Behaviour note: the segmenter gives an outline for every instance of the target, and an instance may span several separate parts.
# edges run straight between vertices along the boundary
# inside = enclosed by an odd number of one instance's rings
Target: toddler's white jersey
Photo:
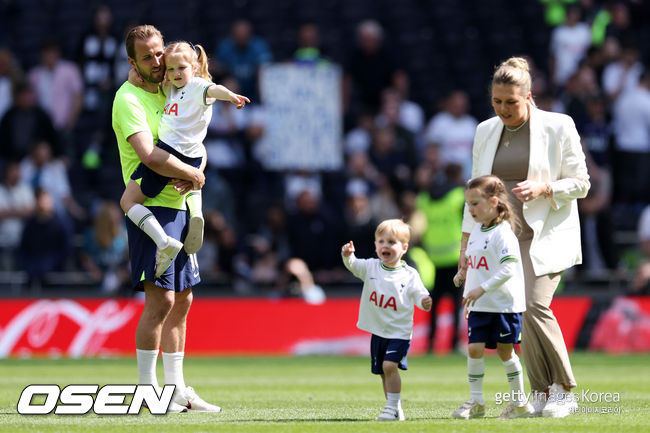
[[[203,144],[212,115],[212,105],[216,100],[212,98],[207,98],[207,90],[213,83],[200,77],[194,77],[182,88],[171,87],[167,96],[164,109],[159,128],[159,139],[184,155],[190,157],[200,157],[204,155]]]
[[[429,295],[417,271],[403,262],[396,268],[389,268],[383,265],[380,259],[357,259],[353,254],[349,257],[343,257],[344,264],[353,274],[364,281],[359,310],[358,328],[384,338],[410,340],[412,336],[414,307],[416,305],[421,308],[422,299]]]
[[[486,228],[479,224],[475,225],[469,237],[465,254],[468,260],[468,266],[463,297],[470,291],[480,286],[486,291],[469,310],[484,312],[513,313],[525,311],[525,285],[518,241],[508,222],[503,222],[498,225]]]

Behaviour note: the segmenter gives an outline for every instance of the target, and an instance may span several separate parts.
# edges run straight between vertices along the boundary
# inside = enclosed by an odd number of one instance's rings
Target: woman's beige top
[[[516,184],[527,179],[529,165],[530,145],[530,122],[527,121],[521,128],[513,132],[508,130],[508,127],[504,127],[494,159],[492,173],[502,179],[505,185],[508,196],[511,209],[518,220],[518,227],[515,228],[515,232],[519,240],[530,240],[533,236],[533,232],[526,222],[523,216],[523,203],[515,197],[512,191]]]

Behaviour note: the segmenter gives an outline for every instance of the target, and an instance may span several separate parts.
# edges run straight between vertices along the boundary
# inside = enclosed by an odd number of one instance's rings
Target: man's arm
[[[138,132],[128,137],[127,140],[135,150],[141,162],[154,171],[164,176],[172,178],[187,180],[195,184],[200,188],[205,184],[205,177],[202,171],[196,168],[184,163],[174,156],[154,145],[151,135],[146,132]]]

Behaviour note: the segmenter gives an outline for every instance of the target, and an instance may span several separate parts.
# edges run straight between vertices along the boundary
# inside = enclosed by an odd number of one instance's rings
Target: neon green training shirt
[[[147,132],[151,134],[155,146],[158,141],[158,129],[165,102],[165,96],[160,92],[154,94],[132,85],[127,81],[117,91],[114,100],[112,110],[112,126],[116,136],[118,145],[124,183],[127,184],[132,174],[141,162],[137,154],[126,138],[138,132]],[[158,206],[182,210],[186,210],[184,197],[169,184],[163,190],[160,194],[153,198],[148,198],[144,201],[143,206]]]

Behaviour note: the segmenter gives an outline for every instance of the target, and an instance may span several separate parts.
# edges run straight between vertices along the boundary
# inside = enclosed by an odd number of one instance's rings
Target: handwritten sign
[[[275,64],[264,66],[260,72],[260,82],[261,96],[267,118],[265,134],[257,144],[256,154],[266,168],[272,170],[289,170],[296,169],[319,170],[336,170],[342,167],[343,161],[341,148],[342,134],[341,89],[341,69],[334,65],[309,65]]]

